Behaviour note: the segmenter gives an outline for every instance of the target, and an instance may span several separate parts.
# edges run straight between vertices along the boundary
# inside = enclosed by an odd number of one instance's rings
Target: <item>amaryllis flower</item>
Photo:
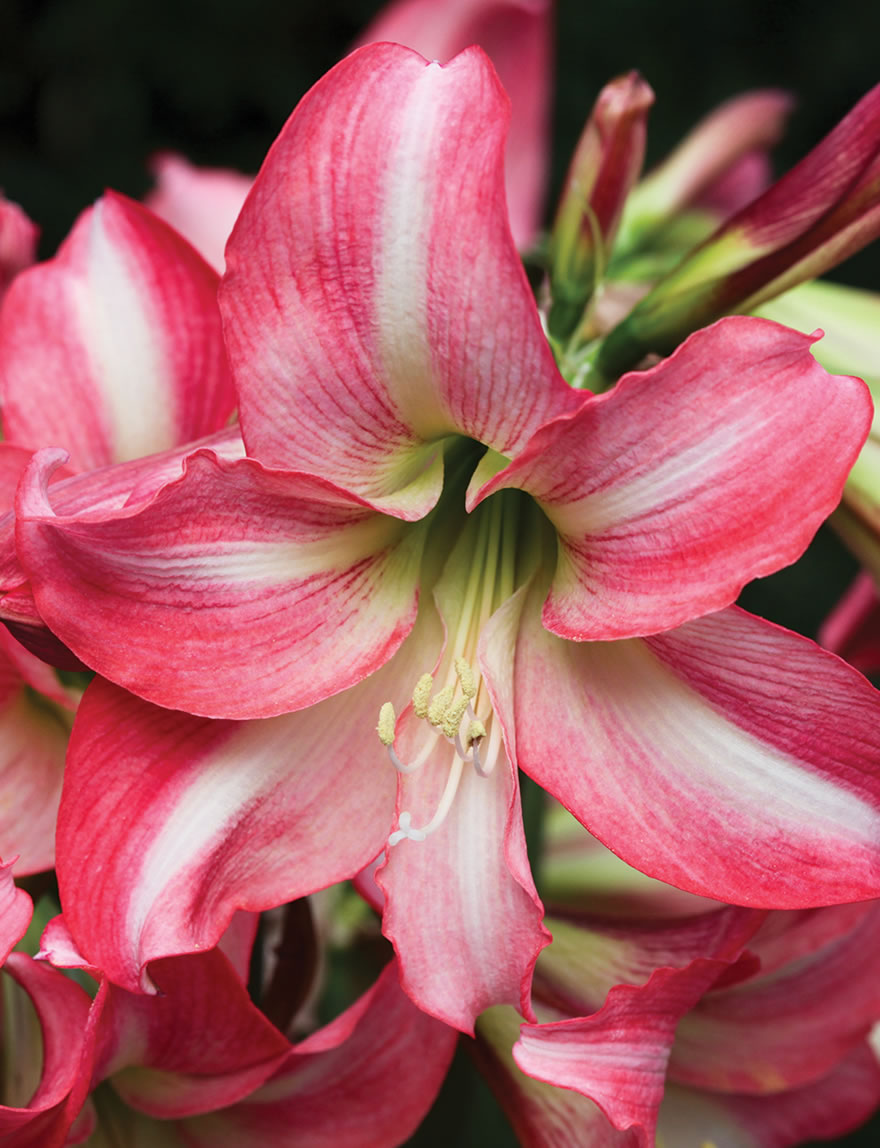
[[[183,475],[143,482],[123,504],[99,504],[102,483],[121,483],[119,468],[46,486],[63,452],[40,451],[22,481],[16,507],[17,554],[41,617],[81,660],[111,680],[90,686],[74,734],[59,825],[59,878],[67,923],[82,952],[125,988],[145,988],[148,961],[214,944],[236,909],[276,905],[357,871],[389,845],[377,878],[385,893],[384,929],[399,951],[404,989],[426,1010],[465,1030],[489,1003],[513,1003],[529,1016],[529,976],[546,934],[527,863],[515,766],[557,795],[598,836],[636,866],[693,891],[751,905],[800,906],[878,894],[877,697],[861,677],[810,643],[729,607],[745,581],[795,559],[838,498],[845,474],[869,429],[870,404],[862,382],[829,376],[810,355],[810,338],[760,319],[732,318],[694,335],[668,359],[598,397],[571,389],[557,370],[510,234],[502,164],[509,104],[484,53],[472,48],[443,68],[392,44],[356,51],[308,93],[274,145],[230,239],[221,303],[248,458],[227,460],[204,448],[185,457]]]

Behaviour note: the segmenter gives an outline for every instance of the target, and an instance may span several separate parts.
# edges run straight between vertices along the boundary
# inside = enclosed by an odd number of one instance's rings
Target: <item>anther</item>
[[[413,710],[416,716],[423,719],[427,717],[428,713],[431,692],[434,684],[432,675],[428,673],[424,673],[419,679],[413,691],[412,698]]]
[[[452,703],[447,709],[440,727],[443,734],[451,740],[455,738],[460,726],[462,718],[470,703],[468,697],[463,697]]]
[[[476,719],[471,721],[468,727],[465,740],[468,747],[473,743],[478,741],[486,736],[486,729],[482,721]]]
[[[395,737],[396,715],[392,702],[385,702],[381,707],[377,727],[377,732],[380,740],[385,747],[390,747],[394,744]]]
[[[462,657],[457,657],[454,662],[455,672],[464,695],[466,699],[471,700],[476,696],[477,690],[476,678],[472,668],[466,660]]]
[[[446,686],[437,693],[428,707],[427,714],[428,721],[435,727],[440,727],[453,700],[454,686]]]

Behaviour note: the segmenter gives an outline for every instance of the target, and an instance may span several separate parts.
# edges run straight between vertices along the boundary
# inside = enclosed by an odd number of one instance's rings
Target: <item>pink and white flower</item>
[[[264,909],[352,874],[390,847],[378,877],[406,991],[427,1011],[467,1031],[487,1005],[507,1001],[527,1015],[531,968],[546,938],[527,862],[515,766],[532,775],[632,864],[693,891],[754,906],[802,906],[876,896],[878,882],[878,697],[860,677],[807,641],[728,607],[746,581],[795,559],[834,503],[870,423],[870,402],[860,381],[827,375],[809,353],[811,339],[762,320],[733,318],[696,334],[665,361],[598,397],[569,388],[555,366],[508,227],[503,171],[508,102],[484,54],[473,48],[442,68],[391,44],[356,51],[307,95],[276,142],[230,240],[221,303],[248,458],[223,457],[207,447],[149,464],[135,463],[46,486],[62,454],[39,452],[20,487],[16,523],[17,556],[41,617],[82,661],[110,679],[89,689],[75,730],[59,827],[59,876],[67,922],[81,950],[123,987],[144,989],[149,961],[214,945],[237,908]],[[379,709],[385,752],[371,735]]]

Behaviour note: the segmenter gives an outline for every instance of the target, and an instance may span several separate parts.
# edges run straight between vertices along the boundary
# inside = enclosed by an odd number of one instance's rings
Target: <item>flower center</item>
[[[400,814],[398,828],[389,838],[389,844],[394,845],[405,838],[422,842],[443,823],[452,805],[464,766],[471,765],[480,776],[488,776],[494,767],[495,756],[485,760],[481,757],[480,747],[487,735],[485,723],[478,718],[473,706],[478,690],[478,683],[472,667],[463,657],[457,657],[454,662],[455,681],[444,686],[432,697],[435,683],[431,674],[425,673],[419,679],[413,691],[412,708],[416,717],[427,722],[437,732],[425,744],[416,758],[409,765],[401,761],[394,748],[396,716],[392,702],[386,702],[381,708],[377,730],[380,740],[386,746],[391,762],[400,773],[410,774],[421,768],[435,749],[438,737],[444,739],[453,749],[452,765],[437,810],[429,822],[420,829],[411,825],[411,813],[404,811]]]
[[[482,778],[490,776],[502,751],[501,725],[494,720],[486,686],[475,671],[479,636],[488,619],[515,592],[521,576],[523,542],[535,536],[532,513],[522,514],[527,500],[517,491],[504,491],[482,503],[462,526],[459,507],[448,506],[455,516],[458,533],[450,554],[448,530],[435,529],[428,547],[444,559],[442,572],[434,588],[434,600],[446,626],[446,651],[435,674],[425,673],[416,681],[411,701],[400,722],[390,700],[381,707],[377,732],[395,769],[402,774],[413,774],[427,766],[432,770],[446,769],[446,778],[433,774],[427,788],[439,793],[435,810],[422,825],[414,825],[411,811],[403,810],[388,843],[392,846],[405,839],[421,842],[440,828],[451,810],[466,766]],[[409,756],[400,751],[401,739],[405,742]]]

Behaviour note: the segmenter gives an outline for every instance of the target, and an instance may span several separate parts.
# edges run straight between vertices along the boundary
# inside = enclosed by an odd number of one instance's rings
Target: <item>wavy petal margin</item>
[[[418,1010],[399,987],[396,962],[389,964],[373,987],[341,1016],[291,1051],[288,1061],[265,1086],[243,1102],[221,1112],[185,1122],[188,1143],[194,1148],[239,1148],[244,1143],[271,1144],[276,1148],[337,1148],[391,1148],[404,1142],[416,1129],[438,1093],[453,1053],[458,1033]]]
[[[390,689],[388,675],[405,667],[406,648],[390,665],[357,688],[298,713],[255,722],[215,722],[152,706],[99,679],[87,689],[73,733],[58,831],[58,876],[66,922],[82,954],[119,985],[135,993],[150,988],[149,961],[215,946],[238,908],[260,912],[354,875],[379,852],[392,827],[395,785],[392,768],[382,772],[379,741],[374,754],[364,750],[364,737],[372,746],[376,712]]]
[[[58,461],[57,452],[38,452],[22,483],[17,505],[16,537],[19,557],[42,619],[85,664],[150,701],[201,715],[236,718],[270,716],[310,705],[357,682],[388,660],[403,640],[414,622],[423,531],[376,513],[329,484],[304,476],[270,472],[248,458],[228,462],[205,448],[185,457],[182,474],[139,499],[135,490],[124,507],[55,513],[45,482]]]
[[[827,374],[810,353],[811,338],[764,320],[735,316],[697,333],[658,367],[626,376],[617,386],[573,415],[542,427],[524,452],[479,491],[475,502],[504,487],[519,487],[534,495],[560,533],[560,558],[544,612],[544,625],[561,636],[582,641],[633,637],[664,630],[733,602],[745,582],[789,564],[803,552],[818,526],[838,502],[847,475],[871,427],[871,400],[861,380]]]

